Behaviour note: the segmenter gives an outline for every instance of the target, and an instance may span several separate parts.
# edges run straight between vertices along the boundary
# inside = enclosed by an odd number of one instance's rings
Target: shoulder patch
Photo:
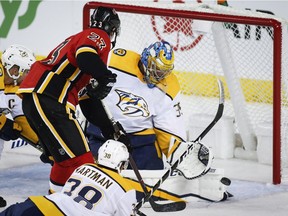
[[[116,49],[112,52],[116,55],[123,56],[125,56],[127,52],[125,49],[119,48],[117,49]]]

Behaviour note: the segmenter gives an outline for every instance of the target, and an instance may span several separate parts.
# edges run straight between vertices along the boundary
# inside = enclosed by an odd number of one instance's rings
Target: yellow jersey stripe
[[[56,204],[46,198],[42,196],[30,196],[29,198],[38,208],[43,214],[49,216],[47,215],[60,216],[65,216],[65,214],[58,208]]]
[[[54,136],[59,142],[62,147],[71,158],[74,158],[75,156],[73,152],[68,148],[66,144],[61,137],[57,132],[46,116],[42,109],[41,104],[40,106],[39,100],[36,93],[32,93],[32,96],[35,103],[35,105],[42,119],[45,123],[50,129],[51,132]]]

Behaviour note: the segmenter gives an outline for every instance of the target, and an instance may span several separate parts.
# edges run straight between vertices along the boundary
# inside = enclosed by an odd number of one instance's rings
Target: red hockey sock
[[[67,160],[59,163],[55,161],[50,173],[50,180],[53,184],[61,186],[63,186],[67,180],[76,168],[86,163],[94,163],[94,159],[92,153],[90,152],[88,152],[84,154]]]

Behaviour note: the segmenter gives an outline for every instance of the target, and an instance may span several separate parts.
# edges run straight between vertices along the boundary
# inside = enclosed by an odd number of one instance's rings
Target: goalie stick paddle
[[[160,204],[156,203],[150,196],[148,200],[152,208],[155,212],[167,212],[178,211],[182,210],[186,208],[186,202],[182,201]],[[143,190],[145,196],[146,196],[150,193],[148,191],[141,175],[133,158],[129,152],[129,162]],[[111,122],[115,132],[118,136],[122,135],[124,133],[118,126],[112,114],[108,108],[105,104],[103,100],[101,100],[104,109],[107,115]],[[140,215],[144,213],[140,212],[138,208],[136,212]]]
[[[183,160],[187,155],[187,153],[193,148],[193,144],[187,148],[187,149],[179,158],[165,173],[158,181],[144,198],[135,205],[134,209],[136,212],[142,207],[144,203],[148,201],[153,194],[160,186],[171,174]],[[213,127],[219,120],[222,116],[224,109],[224,102],[225,98],[224,89],[222,81],[218,79],[217,82],[218,82],[219,94],[219,103],[217,111],[215,116],[213,120],[204,130],[198,137],[194,142],[200,142],[203,138]]]

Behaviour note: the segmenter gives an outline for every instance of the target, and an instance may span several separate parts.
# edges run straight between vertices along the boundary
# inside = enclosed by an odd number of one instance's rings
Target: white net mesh
[[[226,96],[224,116],[235,119],[235,133],[240,134],[245,150],[255,151],[257,147],[256,133],[263,126],[272,128],[274,115],[273,110],[273,103],[279,103],[281,107],[281,143],[275,144],[281,146],[281,154],[282,180],[288,178],[287,174],[288,144],[287,132],[288,118],[287,101],[288,83],[287,23],[280,19],[283,31],[282,47],[275,48],[273,27],[254,24],[257,20],[247,19],[242,21],[233,15],[249,17],[275,18],[271,15],[247,11],[239,11],[228,7],[202,4],[180,4],[138,3],[144,6],[154,8],[173,9],[175,17],[171,15],[163,16],[164,10],[158,9],[157,15],[138,13],[137,10],[126,12],[118,11],[121,21],[121,34],[117,41],[116,48],[130,49],[140,53],[146,47],[158,40],[168,40],[175,50],[175,68],[174,72],[178,77],[181,85],[182,95],[182,107],[186,116],[201,115],[214,115],[218,104],[218,89],[216,79],[221,79],[224,84]],[[275,69],[274,49],[282,56],[281,70],[282,84],[281,101],[276,101],[273,94],[273,84],[277,75],[273,74]],[[187,11],[206,12],[202,19],[185,18]],[[232,20],[225,22],[215,22],[208,14],[227,14],[226,18]],[[146,9],[144,13],[150,13]],[[187,126],[189,120],[187,116]]]

